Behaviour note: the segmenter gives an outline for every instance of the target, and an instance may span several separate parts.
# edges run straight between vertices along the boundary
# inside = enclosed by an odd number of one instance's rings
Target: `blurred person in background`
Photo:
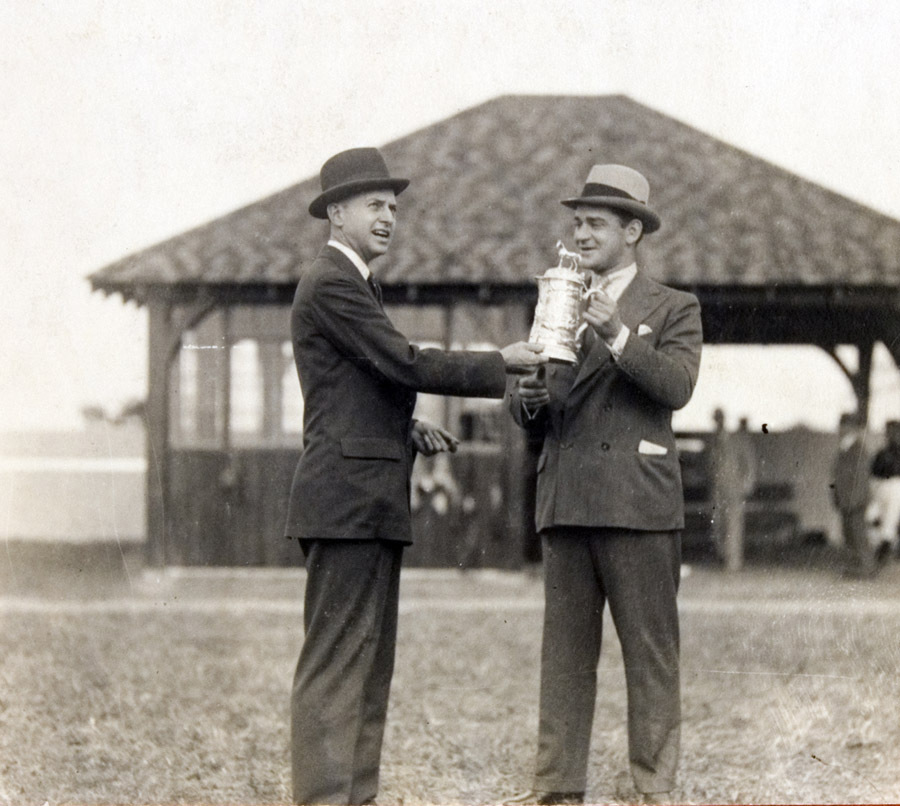
[[[838,451],[833,468],[833,501],[841,516],[843,538],[847,560],[843,576],[854,578],[870,578],[877,572],[876,559],[867,534],[866,511],[870,497],[870,460],[865,443],[865,422],[859,413],[845,413],[840,416],[838,431]]]
[[[742,464],[738,437],[729,433],[726,427],[724,411],[717,407],[714,412],[715,427],[710,448],[711,525],[714,543],[719,557],[727,570],[736,571],[742,567],[744,554],[745,502],[745,468]]]
[[[880,563],[886,562],[891,555],[897,553],[900,540],[900,421],[893,420],[886,423],[886,444],[876,452],[871,465],[871,498],[866,518],[869,529],[869,537],[876,554],[876,560]]]

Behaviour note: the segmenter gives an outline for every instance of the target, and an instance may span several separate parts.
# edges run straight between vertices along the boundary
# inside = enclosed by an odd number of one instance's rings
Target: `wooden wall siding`
[[[520,528],[509,520],[511,498],[506,471],[507,453],[499,450],[487,452],[464,452],[450,457],[449,464],[458,489],[458,495],[449,495],[440,487],[419,495],[419,506],[413,512],[414,545],[405,551],[404,564],[408,566],[474,568],[483,567],[518,568],[522,561]]]
[[[165,563],[172,565],[291,566],[304,563],[298,544],[281,537],[287,501],[298,450],[173,451],[169,455],[170,480]],[[414,475],[413,516],[414,545],[406,550],[404,560],[406,566],[461,568],[515,568],[538,558],[533,527],[534,451],[527,450],[523,436],[513,431],[503,447],[463,445],[459,453],[446,458],[455,491],[448,493],[446,485],[426,483],[435,473],[435,459],[418,459]],[[833,435],[799,431],[752,435],[758,459],[758,491],[747,511],[749,537],[772,533],[769,515],[793,517],[798,532],[818,531],[835,535],[835,516],[828,499],[828,479],[836,443]],[[688,524],[685,538],[705,541],[708,527],[708,496],[704,456],[698,455],[696,468],[687,454],[684,471]],[[788,485],[787,497],[771,500],[770,492],[803,475],[804,484]]]
[[[166,563],[173,565],[269,565],[273,566],[302,565],[302,555],[296,543],[282,537],[290,487],[299,452],[295,450],[234,450],[229,452],[172,450],[169,463],[169,540],[166,550]]]
[[[413,484],[420,488],[413,491],[413,529],[415,544],[405,552],[404,563],[411,566],[473,568],[477,567],[520,568],[526,559],[534,559],[526,546],[534,538],[533,491],[535,477],[536,453],[527,451],[524,435],[509,416],[501,416],[496,422],[500,429],[497,443],[463,442],[458,453],[430,459],[419,458],[413,473]],[[446,463],[455,487],[455,494],[448,494],[440,482],[445,475],[435,471],[441,461]]]
[[[298,455],[297,451],[275,450],[195,451],[172,451],[169,458],[170,478],[166,563],[172,565],[211,566],[282,566],[303,565],[302,554],[296,542],[287,540],[282,535],[290,485]],[[532,514],[523,510],[516,451],[492,449],[466,450],[448,459],[458,494],[449,497],[446,511],[434,502],[439,491],[419,494],[413,517],[415,544],[406,551],[404,563],[409,566],[432,567],[482,567],[515,568],[521,566],[523,524]],[[432,460],[420,460],[417,478],[428,475]]]

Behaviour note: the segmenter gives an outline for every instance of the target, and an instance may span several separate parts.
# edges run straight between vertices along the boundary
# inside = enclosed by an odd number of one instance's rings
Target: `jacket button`
[[[605,442],[604,441],[601,445],[601,449],[604,451],[608,451],[610,448],[610,444]]]
[[[561,449],[566,450],[570,449],[572,447],[572,443],[567,442],[563,442],[562,444],[561,442]]]
[[[608,403],[604,405],[604,411],[609,412],[613,410],[613,405]]]

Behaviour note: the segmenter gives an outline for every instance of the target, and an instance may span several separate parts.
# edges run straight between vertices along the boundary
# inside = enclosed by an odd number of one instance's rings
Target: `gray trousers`
[[[539,733],[534,789],[547,791],[584,792],[597,686],[597,668],[600,655],[604,606],[607,601],[622,648],[627,688],[629,760],[636,789],[643,793],[664,793],[674,789],[680,744],[679,626],[676,599],[680,575],[680,533],[607,529],[557,528],[542,532],[545,588],[545,612],[542,647]]]
[[[307,561],[307,580],[304,610],[305,638],[294,676],[291,704],[291,740],[293,799],[298,804],[361,804],[375,798],[378,787],[380,759],[395,653],[402,544],[385,541],[303,540]]]

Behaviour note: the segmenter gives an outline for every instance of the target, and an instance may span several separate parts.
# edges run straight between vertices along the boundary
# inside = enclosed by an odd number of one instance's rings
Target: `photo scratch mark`
[[[811,758],[823,765],[837,769],[846,770],[856,775],[870,785],[874,789],[878,792],[878,787],[868,778],[857,770],[846,766],[825,761],[814,754],[811,754]]]

